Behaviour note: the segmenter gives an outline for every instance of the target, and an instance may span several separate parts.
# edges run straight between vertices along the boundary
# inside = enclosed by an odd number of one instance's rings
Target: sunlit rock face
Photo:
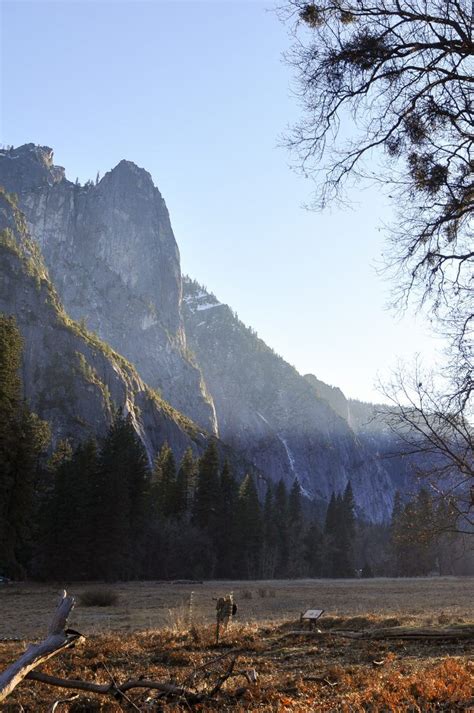
[[[61,167],[54,166],[52,149],[28,144],[15,149],[0,152],[0,185],[17,194],[20,208],[25,213],[32,236],[40,245],[53,282],[69,314],[76,320],[83,320],[88,327],[134,364],[141,377],[175,407],[210,432],[217,432],[217,427],[212,400],[207,394],[200,370],[188,357],[181,313],[181,279],[179,253],[164,200],[147,172],[128,161],[122,161],[99,181],[82,186],[68,181]]]
[[[297,478],[308,497],[327,501],[333,491],[342,492],[350,479],[352,484],[359,513],[374,521],[387,520],[392,510],[394,489],[391,481],[383,466],[365,447],[344,417],[347,409],[342,391],[337,396],[337,407],[333,408],[326,399],[317,394],[311,383],[280,357],[242,323],[227,305],[219,303],[216,298],[195,282],[185,279],[183,311],[188,342],[195,353],[215,405],[221,438],[244,455],[275,482],[282,478],[289,486]]]
[[[88,438],[104,436],[118,408],[130,415],[136,432],[144,444],[150,461],[165,441],[171,444],[178,458],[190,446],[197,453],[205,447],[205,438],[194,425],[149,391],[132,366],[118,354],[70,319],[61,304],[50,280],[37,245],[30,240],[22,217],[9,200],[0,193],[0,313],[14,316],[23,340],[22,363],[21,373],[25,398],[33,410],[50,425],[53,449],[62,439],[67,439],[74,445]]]

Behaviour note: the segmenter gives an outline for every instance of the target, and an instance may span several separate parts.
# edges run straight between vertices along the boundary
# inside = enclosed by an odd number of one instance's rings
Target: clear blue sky
[[[339,385],[348,395],[370,401],[379,398],[374,386],[378,374],[383,375],[398,359],[421,351],[430,357],[440,344],[428,336],[425,320],[407,316],[401,320],[385,309],[390,287],[373,270],[384,248],[383,221],[390,219],[390,211],[374,188],[355,192],[353,209],[316,214],[301,208],[311,193],[311,183],[289,170],[290,156],[279,145],[279,136],[300,112],[290,90],[291,73],[281,58],[290,41],[268,2],[182,2],[95,0],[48,2],[2,1],[2,41],[0,143],[19,145],[29,141],[54,147],[56,164],[64,165],[70,180],[96,178],[125,157],[148,169],[166,199],[182,258],[182,268],[234,308],[244,322],[253,326],[264,340],[303,373],[312,372],[329,383]]]

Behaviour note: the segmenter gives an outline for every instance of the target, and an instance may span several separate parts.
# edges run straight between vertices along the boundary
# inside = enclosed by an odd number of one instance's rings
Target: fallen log
[[[355,631],[336,629],[317,631],[294,630],[286,632],[283,636],[326,637],[333,636],[338,636],[342,638],[365,640],[403,639],[408,640],[474,640],[474,626],[470,625],[460,625],[460,626],[445,628],[429,628],[395,627],[369,630]]]
[[[393,639],[414,640],[432,640],[436,641],[441,640],[474,640],[474,626],[458,626],[460,627],[440,628],[422,628],[400,627],[387,628],[370,630],[356,632],[339,630],[330,632],[334,635],[345,638],[371,640],[389,640]]]
[[[23,655],[3,672],[0,676],[0,703],[4,700],[29,673],[34,669],[62,651],[84,639],[80,634],[72,630],[66,629],[67,620],[75,604],[74,597],[70,596],[64,591],[50,624],[47,637],[40,643],[30,645]]]
[[[84,691],[99,694],[109,694],[119,697],[132,689],[143,688],[157,690],[165,694],[184,699],[190,703],[196,703],[202,700],[202,695],[183,687],[168,683],[164,683],[143,678],[135,679],[131,679],[120,684],[118,684],[113,681],[103,684],[84,681],[79,679],[63,679],[39,672],[35,671],[31,671],[26,678],[32,680],[57,687]]]

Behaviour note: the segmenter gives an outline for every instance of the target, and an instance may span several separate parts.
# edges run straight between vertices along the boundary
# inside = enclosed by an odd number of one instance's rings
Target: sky
[[[282,144],[282,135],[301,115],[294,93],[292,71],[281,57],[291,44],[287,29],[276,16],[272,0],[264,2],[125,0],[62,0],[58,2],[0,0],[1,61],[0,68],[0,143],[17,145],[32,142],[54,148],[55,163],[65,167],[68,179],[84,181],[104,173],[126,157],[149,171],[166,201],[181,254],[182,269],[225,302],[272,347],[303,374],[310,372],[330,384],[339,386],[350,397],[379,402],[378,380],[387,378],[399,359],[410,360],[419,352],[428,366],[442,346],[429,332],[426,316],[409,313],[402,317],[387,309],[391,285],[377,270],[386,246],[385,224],[392,219],[392,208],[375,188],[362,185],[351,191],[351,206],[318,213],[304,209],[314,189],[310,181],[291,169],[292,158]]]

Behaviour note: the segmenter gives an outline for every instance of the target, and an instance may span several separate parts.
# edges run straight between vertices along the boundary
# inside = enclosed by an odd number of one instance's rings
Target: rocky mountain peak
[[[8,173],[9,190],[18,194],[25,190],[31,190],[43,186],[51,186],[62,181],[65,177],[65,169],[60,166],[55,166],[53,162],[54,152],[50,147],[37,145],[29,143],[16,148],[0,149],[0,173]]]
[[[60,173],[52,163],[53,153],[48,147],[27,146],[5,151],[0,156],[0,185],[19,196],[19,207],[25,214],[32,236],[40,246],[54,283],[67,310],[74,319],[83,320],[87,326],[135,365],[141,377],[174,406],[210,432],[217,432],[215,415],[199,369],[188,357],[181,310],[181,278],[179,253],[165,203],[148,172],[129,161],[121,161],[95,185],[78,186],[66,180],[59,180]]]

